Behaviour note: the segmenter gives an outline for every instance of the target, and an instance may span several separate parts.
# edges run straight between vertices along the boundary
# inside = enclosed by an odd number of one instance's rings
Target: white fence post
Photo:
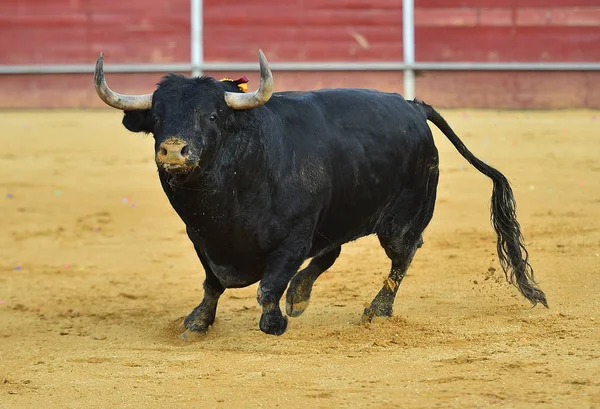
[[[405,69],[404,70],[404,89],[403,93],[406,100],[412,100],[415,96],[415,77],[414,73],[415,53],[414,22],[414,0],[403,0],[403,48]]]
[[[191,0],[191,60],[192,76],[196,77],[202,75],[203,55],[203,0]]]

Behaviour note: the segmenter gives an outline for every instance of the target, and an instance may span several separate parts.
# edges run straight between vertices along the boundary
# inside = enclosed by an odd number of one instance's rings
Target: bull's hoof
[[[206,333],[211,325],[214,323],[214,316],[211,320],[203,314],[199,314],[195,311],[194,311],[184,319],[183,325],[187,330],[199,333]]]
[[[309,304],[309,300],[294,302],[287,300],[286,305],[286,314],[291,317],[297,317],[303,314],[304,310],[305,311]]]
[[[189,322],[188,323],[187,318],[184,322],[184,326],[187,330],[200,333],[206,333],[208,330],[210,326],[208,323],[204,322],[191,321]]]
[[[376,305],[372,304],[364,310],[362,318],[362,322],[368,323],[373,321],[377,317],[386,319],[392,316],[392,309],[391,307]]]
[[[277,314],[273,313],[263,313],[260,318],[259,327],[264,333],[274,335],[282,335],[286,331],[287,327],[288,321],[287,317],[282,316],[281,313]]]
[[[286,294],[286,312],[289,317],[298,317],[305,311],[309,304],[314,279],[306,274],[306,270],[303,270],[297,274],[291,281]]]

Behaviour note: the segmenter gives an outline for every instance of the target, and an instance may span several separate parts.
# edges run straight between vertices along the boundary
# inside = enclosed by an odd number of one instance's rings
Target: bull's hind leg
[[[379,292],[372,301],[369,307],[364,310],[364,320],[371,321],[375,316],[382,317],[391,317],[393,304],[399,287],[417,250],[423,243],[422,234],[432,218],[435,203],[438,175],[436,167],[429,176],[422,192],[412,192],[401,198],[386,219],[384,225],[384,231],[378,232],[379,240],[387,255],[392,261],[391,271]]]
[[[338,247],[333,250],[312,259],[308,266],[297,273],[292,279],[289,285],[286,296],[286,312],[289,317],[297,317],[301,315],[308,306],[313,285],[319,276],[332,266],[339,255],[342,247]]]
[[[392,315],[392,307],[399,287],[416,252],[421,242],[420,235],[415,236],[414,234],[407,234],[397,237],[386,238],[380,237],[380,241],[392,263],[391,271],[379,292],[372,301],[369,307],[364,310],[364,319],[371,321],[375,316],[384,317],[388,317]]]

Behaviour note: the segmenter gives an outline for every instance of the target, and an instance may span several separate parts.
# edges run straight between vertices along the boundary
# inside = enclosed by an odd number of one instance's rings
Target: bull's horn
[[[259,89],[252,93],[243,93],[225,92],[225,101],[230,108],[237,110],[244,110],[254,108],[265,104],[270,98],[273,92],[273,77],[266,58],[262,50],[259,49],[260,74],[261,76]]]
[[[140,95],[124,95],[116,93],[109,88],[105,79],[103,67],[103,53],[101,53],[98,58],[96,64],[94,78],[95,88],[100,98],[108,105],[115,108],[123,110],[143,110],[151,108],[152,102],[152,94]]]

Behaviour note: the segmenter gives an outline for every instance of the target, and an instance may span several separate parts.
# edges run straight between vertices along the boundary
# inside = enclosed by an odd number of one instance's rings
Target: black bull
[[[261,88],[252,94],[241,92],[236,81],[217,81],[211,77],[193,78],[171,75],[164,77],[153,94],[131,96],[114,93],[105,83],[101,56],[98,60],[95,79],[98,94],[107,104],[125,111],[123,125],[131,131],[152,133],[155,139],[156,159],[160,181],[171,204],[183,221],[206,274],[203,300],[183,322],[187,330],[203,332],[214,322],[218,300],[226,288],[244,287],[260,281],[256,297],[262,309],[259,327],[266,333],[280,335],[286,330],[287,322],[280,309],[280,300],[287,287],[286,310],[288,316],[299,316],[307,307],[314,281],[335,262],[343,244],[367,235],[376,234],[392,264],[389,277],[364,313],[366,319],[390,316],[397,291],[416,251],[423,244],[422,233],[433,216],[438,180],[438,154],[427,119],[436,125],[469,163],[492,180],[491,221],[496,234],[499,260],[507,277],[529,301],[547,306],[545,295],[536,285],[515,213],[515,201],[509,183],[500,172],[476,158],[466,147],[438,112],[422,101],[407,101],[400,95],[364,89],[332,89],[307,92],[273,92],[272,76],[263,53],[259,52],[261,67]],[[304,261],[310,258],[309,266],[298,271]]]

